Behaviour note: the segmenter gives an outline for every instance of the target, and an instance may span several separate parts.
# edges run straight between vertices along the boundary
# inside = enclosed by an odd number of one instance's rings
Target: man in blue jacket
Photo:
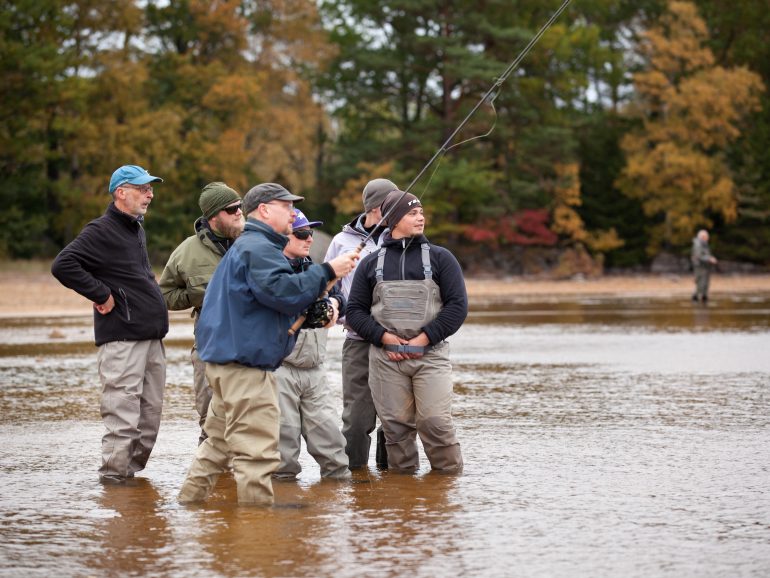
[[[103,215],[87,224],[76,238],[59,253],[52,266],[52,273],[61,283],[93,302],[95,343],[98,347],[97,362],[102,387],[101,412],[106,431],[102,439],[102,464],[99,470],[101,483],[123,484],[146,466],[158,434],[165,384],[165,353],[162,341],[168,330],[168,312],[148,259],[143,219],[153,196],[152,183],[163,181],[137,165],[124,165],[113,173],[109,187],[113,199]]]
[[[296,274],[283,253],[295,216],[293,203],[304,200],[274,182],[254,186],[243,199],[243,212],[248,217],[243,233],[222,259],[207,288],[196,332],[196,343],[200,358],[206,362],[206,374],[213,393],[204,427],[209,437],[199,447],[179,494],[182,504],[206,499],[231,456],[239,503],[247,505],[269,505],[273,503],[272,474],[280,464],[278,445],[280,421],[277,387],[273,373],[292,350],[296,339],[288,331],[295,319],[323,293],[331,280],[350,274],[358,255],[350,252],[323,264],[313,265]]]

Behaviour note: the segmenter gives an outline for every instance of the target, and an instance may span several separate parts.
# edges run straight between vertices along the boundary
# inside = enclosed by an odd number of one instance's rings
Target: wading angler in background
[[[347,321],[354,330],[371,344],[369,351],[369,381],[373,399],[385,433],[389,468],[404,473],[414,472],[420,467],[415,434],[419,435],[433,470],[449,473],[462,471],[463,461],[451,414],[452,376],[448,345],[445,340],[459,329],[467,316],[468,308],[464,279],[458,262],[448,250],[430,243],[423,234],[425,223],[421,202],[414,195],[394,190],[385,198],[381,210],[390,228],[380,249],[361,260],[354,278],[347,309]]]
[[[294,203],[304,200],[275,183],[265,183],[251,188],[242,201],[247,220],[242,234],[224,256],[208,285],[196,332],[196,342],[200,357],[206,364],[206,375],[213,392],[204,428],[209,437],[200,445],[179,494],[179,501],[185,503],[205,500],[231,456],[239,503],[247,505],[270,505],[274,502],[271,476],[281,464],[278,448],[280,419],[277,388],[274,372],[294,347],[296,338],[288,333],[293,321],[321,295],[330,281],[349,274],[358,255],[346,254],[321,265],[312,264],[304,271],[295,273],[283,253],[295,218]]]
[[[199,198],[199,205],[203,214],[194,223],[195,234],[184,240],[172,253],[164,269],[159,282],[165,300],[169,310],[183,310],[192,307],[195,327],[198,321],[206,288],[217,266],[228,249],[243,230],[244,221],[240,194],[221,182],[212,182],[204,187]],[[191,353],[196,407],[201,428],[199,444],[207,437],[203,427],[211,397],[211,389],[205,376],[205,365],[198,356],[197,349],[194,344]]]
[[[325,357],[328,328],[334,325],[340,313],[344,313],[344,299],[336,284],[330,291],[329,296],[312,303],[297,339],[294,349],[275,373],[278,386],[281,421],[279,448],[282,462],[273,477],[283,480],[293,480],[301,471],[299,460],[301,448],[301,437],[305,439],[308,452],[320,466],[322,478],[347,479],[351,477],[348,467],[348,458],[345,452],[345,439],[339,429],[339,418],[334,406],[334,400],[326,378],[323,362]],[[309,255],[313,240],[313,229],[323,224],[319,221],[310,222],[302,212],[297,210],[289,240],[283,251],[295,273],[302,272],[312,265]]]
[[[343,427],[342,432],[346,440],[345,450],[349,458],[349,469],[360,469],[368,464],[372,432],[376,426],[377,415],[369,385],[369,344],[356,333],[342,316],[341,320],[346,331],[342,352]],[[382,178],[370,180],[364,188],[362,195],[364,212],[343,227],[342,231],[334,237],[327,251],[325,259],[329,260],[341,254],[357,249],[362,242],[366,241],[360,253],[362,258],[375,250],[385,229],[377,226],[381,220],[380,206],[388,193],[398,188],[392,181]],[[381,427],[377,434],[376,461],[378,467],[387,468],[387,452]],[[340,281],[339,285],[346,300],[349,296],[353,274]]]
[[[115,170],[110,181],[109,191],[113,198],[104,215],[88,223],[76,238],[59,253],[52,265],[52,273],[61,283],[94,302],[94,326],[98,371],[102,385],[101,412],[106,431],[102,439],[102,464],[99,472],[102,483],[123,483],[145,467],[156,440],[160,423],[166,372],[165,352],[162,340],[168,330],[168,313],[148,259],[145,234],[142,224],[147,209],[153,198],[152,182],[163,182],[139,166],[127,165]]]
[[[708,299],[708,293],[711,271],[717,265],[717,260],[711,253],[709,247],[709,233],[705,230],[700,230],[692,240],[691,261],[693,267],[695,279],[695,291],[692,297],[693,301],[705,303]]]

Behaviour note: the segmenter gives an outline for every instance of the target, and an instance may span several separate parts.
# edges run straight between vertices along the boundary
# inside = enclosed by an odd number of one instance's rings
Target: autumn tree
[[[435,171],[431,168],[416,187],[435,217],[429,220],[429,235],[461,249],[458,237],[509,248],[554,245],[553,232],[557,229],[563,245],[595,241],[591,251],[602,252],[623,245],[617,230],[611,231],[620,216],[610,208],[605,219],[594,219],[589,227],[582,203],[560,199],[554,183],[566,180],[557,170],[559,166],[583,167],[579,143],[591,117],[603,117],[605,108],[619,108],[626,93],[626,32],[639,13],[656,5],[656,1],[594,0],[567,11],[552,25],[495,98],[495,109],[483,105],[455,142],[490,133],[449,151]],[[390,177],[399,183],[409,182],[495,79],[559,5],[558,1],[523,0],[512,10],[509,2],[369,0],[328,1],[321,4],[340,51],[321,87],[333,105],[338,131],[325,167],[324,185],[340,191],[341,183],[360,181],[362,167],[392,163]],[[600,150],[586,180],[575,174],[568,187],[576,187],[582,202],[584,181],[591,184],[591,209],[607,210],[601,196],[620,197],[612,186],[616,173],[602,180],[597,177],[616,169],[602,165],[607,156]],[[606,131],[606,124],[597,120],[597,131]],[[581,225],[570,229],[564,218]],[[606,146],[617,148],[617,138]]]
[[[110,173],[121,164],[140,164],[163,176],[147,226],[150,254],[158,264],[191,229],[201,187],[212,180],[225,180],[242,192],[259,181],[278,180],[297,192],[316,190],[319,127],[326,125],[326,114],[314,94],[309,79],[333,53],[313,0],[188,0],[164,3],[110,0],[0,0],[0,67],[4,81],[0,86],[0,197],[7,209],[0,216],[0,256],[27,257],[54,253],[90,220],[103,212],[109,200],[107,185]]]
[[[147,88],[156,109],[165,110],[179,118],[171,124],[181,144],[179,159],[169,170],[169,175],[178,188],[165,196],[159,196],[158,208],[162,217],[148,223],[148,232],[157,231],[164,238],[160,248],[167,252],[186,235],[197,210],[197,197],[203,185],[212,180],[223,180],[243,193],[258,182],[277,181],[298,193],[315,190],[319,127],[325,123],[325,113],[312,94],[308,73],[319,68],[332,53],[313,3],[306,0],[211,2],[207,0],[190,0],[148,7],[148,35],[161,43],[161,49],[148,56],[151,72]]]
[[[655,254],[662,246],[681,245],[688,241],[697,227],[711,227],[715,214],[729,222],[736,218],[736,188],[725,155],[726,147],[740,136],[742,124],[749,115],[757,110],[762,84],[758,76],[744,67],[728,69],[714,64],[714,55],[705,45],[709,35],[704,22],[698,15],[695,5],[690,2],[671,1],[662,20],[643,34],[639,52],[647,66],[633,77],[637,98],[628,113],[640,120],[640,127],[624,137],[621,144],[627,161],[617,184],[626,195],[641,200],[644,213],[655,220],[648,252]]]
[[[762,111],[752,117],[740,140],[732,146],[728,154],[738,192],[736,222],[728,225],[716,223],[714,228],[716,249],[722,259],[770,265],[770,173],[770,95],[766,90],[762,95]],[[718,65],[730,67],[743,65],[760,74],[765,86],[770,85],[770,13],[766,0],[746,0],[731,4],[728,11],[720,0],[698,0],[699,11],[706,21],[711,33],[710,44]]]
[[[0,6],[0,66],[3,80],[0,87],[0,200],[5,208],[0,215],[0,256],[27,257],[50,253],[66,238],[71,238],[85,221],[103,210],[105,202],[104,167],[95,162],[91,153],[105,149],[96,137],[100,120],[90,108],[95,86],[94,77],[100,73],[97,56],[104,45],[115,40],[116,24],[131,28],[141,19],[141,12],[130,3],[110,2],[43,0],[10,1],[2,0]],[[101,189],[94,175],[101,171]],[[99,192],[102,202],[94,202]]]

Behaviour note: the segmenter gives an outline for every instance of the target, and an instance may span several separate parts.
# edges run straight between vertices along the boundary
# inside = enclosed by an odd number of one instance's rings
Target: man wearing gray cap
[[[342,432],[346,439],[346,450],[351,470],[363,468],[368,464],[371,440],[370,434],[375,430],[377,416],[369,386],[369,344],[350,328],[343,317],[338,321],[344,325],[346,336],[342,352],[343,425]],[[382,217],[380,206],[388,194],[399,188],[388,179],[378,178],[368,182],[363,191],[362,198],[365,211],[343,227],[342,231],[333,238],[325,256],[326,260],[355,249],[371,234],[360,254],[362,259],[378,247],[384,228],[376,228]],[[384,436],[380,428],[377,435],[376,462],[379,467],[387,468],[387,456]],[[349,296],[353,274],[340,281],[340,288],[346,300]]]
[[[184,240],[172,253],[162,273],[159,283],[164,299],[169,310],[183,310],[191,308],[195,326],[198,321],[206,287],[223,256],[243,230],[244,221],[240,194],[222,182],[211,182],[204,187],[199,197],[199,205],[203,214],[194,223],[195,234]],[[205,365],[198,356],[197,348],[193,345],[191,356],[196,409],[199,415],[200,432],[199,445],[207,437],[203,427],[211,397],[211,389],[205,376]]]
[[[162,341],[168,330],[168,313],[148,258],[145,233],[142,224],[149,205],[154,197],[152,183],[163,181],[138,165],[124,165],[113,173],[109,187],[112,201],[103,215],[87,224],[74,240],[61,251],[52,264],[52,274],[64,285],[93,302],[95,343],[98,347],[97,366],[102,387],[101,413],[106,430],[102,438],[102,464],[99,470],[99,480],[106,484],[124,484],[146,465],[155,443],[160,423],[166,372],[165,350]]]
[[[292,350],[297,338],[288,331],[296,318],[323,293],[331,280],[344,277],[352,270],[358,254],[347,253],[325,263],[312,265],[296,274],[283,253],[295,218],[294,203],[304,200],[274,182],[254,186],[243,198],[243,211],[247,217],[244,231],[224,256],[208,285],[196,331],[196,343],[200,357],[206,364],[206,374],[213,393],[204,427],[208,437],[199,447],[179,494],[179,502],[186,503],[202,501],[207,497],[231,456],[239,505],[270,505],[274,502],[271,476],[280,465],[279,440],[280,416],[276,381],[273,373]]]

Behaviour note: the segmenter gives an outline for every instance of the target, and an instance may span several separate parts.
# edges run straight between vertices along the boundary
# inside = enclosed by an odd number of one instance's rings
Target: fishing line
[[[572,0],[564,0],[560,6],[550,17],[500,76],[455,129],[403,192],[401,196],[392,206],[386,214],[382,215],[380,220],[368,235],[362,240],[357,249],[359,253],[364,249],[368,241],[381,227],[386,220],[388,215],[398,204],[403,197],[415,184],[435,161],[450,149],[470,141],[488,136],[497,124],[497,113],[494,107],[494,101],[500,93],[502,85],[514,70],[516,70],[521,62],[547,30],[569,5]],[[449,144],[481,106],[488,102],[495,112],[495,122],[490,130],[486,134],[471,138],[451,146]],[[424,189],[423,193],[428,189]]]
[[[571,0],[564,0],[560,6],[532,38],[502,74],[476,104],[416,176],[391,207],[380,219],[369,234],[361,241],[355,250],[359,255],[367,243],[382,226],[391,212],[395,209],[403,198],[436,160],[441,158],[449,150],[468,142],[488,136],[496,126],[498,117],[494,102],[501,90],[502,85],[539,40],[545,32],[570,4]],[[450,146],[451,142],[458,134],[480,107],[486,103],[490,104],[495,114],[495,121],[489,131],[483,135],[475,136]],[[304,313],[297,320],[289,330],[292,335],[303,324],[305,317]],[[419,198],[424,195],[438,169],[439,163],[432,173]],[[331,290],[337,279],[333,279],[329,283],[326,290]]]

